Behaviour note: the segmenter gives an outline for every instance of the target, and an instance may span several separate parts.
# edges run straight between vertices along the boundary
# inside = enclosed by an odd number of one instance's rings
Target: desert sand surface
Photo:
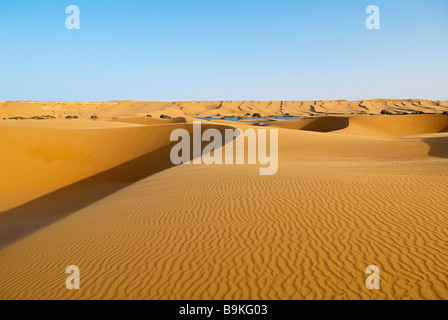
[[[57,119],[39,120],[0,120],[0,179],[0,299],[448,299],[448,116],[435,114],[378,115],[383,108],[395,112],[448,112],[447,101],[399,100],[280,102],[88,102],[0,102],[0,117],[52,115]],[[268,121],[258,124],[224,121],[202,121],[202,128],[278,129],[278,173],[270,176],[259,176],[259,165],[171,164],[169,154],[174,143],[168,139],[173,129],[183,128],[192,133],[192,121],[197,117],[233,114],[242,116],[246,113],[307,116],[312,113],[321,115],[313,118]],[[380,290],[368,290],[365,285],[367,266],[374,264],[381,269],[381,286]],[[80,290],[67,290],[65,267],[73,264],[80,268]],[[76,115],[81,119],[61,119],[67,115]],[[174,119],[159,119],[160,114],[170,115]],[[89,120],[94,113],[100,120]]]

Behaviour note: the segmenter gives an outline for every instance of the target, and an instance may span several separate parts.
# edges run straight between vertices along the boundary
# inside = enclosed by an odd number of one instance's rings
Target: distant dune
[[[331,117],[327,116],[293,120],[271,121],[260,124],[262,126],[294,129],[319,132],[329,132],[356,135],[371,136],[384,136],[395,137],[422,134],[448,132],[448,116],[443,115],[421,114],[423,115],[410,114],[412,115],[390,116],[371,116]]]
[[[173,117],[206,117],[219,115],[223,116],[230,115],[243,116],[248,113],[258,113],[263,116],[275,115],[280,116],[287,114],[298,116],[319,115],[378,114],[383,110],[397,113],[421,111],[427,113],[440,113],[448,110],[448,101],[436,101],[417,99],[404,99],[400,100],[384,99],[376,99],[374,100],[350,101],[341,100],[327,101],[195,101],[173,102],[129,101],[83,102],[62,102],[42,101],[36,102],[16,101],[0,102],[0,118],[6,118],[18,116],[27,117],[43,115],[50,115],[62,118],[68,115],[86,119],[94,115],[101,119],[107,119],[127,117],[138,117],[149,114],[156,118],[163,114]]]
[[[422,111],[429,113],[441,113],[448,110],[446,101],[408,100],[368,100],[355,102],[340,101],[284,102],[146,102],[128,101],[84,103],[66,102],[6,102],[0,104],[0,117],[54,115],[56,120],[0,120],[0,246],[0,299],[448,299],[448,116],[431,114],[387,115],[361,115],[360,112],[379,114],[383,108],[395,113]],[[279,165],[277,175],[259,176],[258,165],[173,165],[168,158],[173,143],[168,138],[173,129],[184,128],[190,133],[195,116],[242,115],[256,112],[265,115],[320,115],[303,119],[266,121],[260,124],[224,121],[202,121],[203,128],[279,129]],[[65,267],[77,264],[81,273],[81,290],[66,290]],[[381,269],[381,290],[367,290],[365,268],[373,263]],[[79,120],[63,119],[66,115],[79,116]],[[177,118],[159,119],[161,113]],[[90,115],[97,115],[100,120],[90,120]]]

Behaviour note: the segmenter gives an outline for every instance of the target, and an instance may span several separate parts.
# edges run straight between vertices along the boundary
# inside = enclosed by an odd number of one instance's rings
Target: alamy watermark
[[[66,14],[70,14],[66,19],[66,28],[70,30],[75,29],[80,29],[80,11],[78,6],[74,5],[70,5],[66,7],[66,11],[65,12]]]
[[[365,25],[367,29],[372,30],[374,29],[379,30],[380,28],[380,8],[376,5],[370,5],[366,7],[365,13],[369,15],[365,21]],[[70,30],[76,29],[80,29],[80,11],[78,5],[70,5],[66,7],[65,13],[70,15],[66,19],[66,28]]]
[[[66,269],[65,273],[69,274],[71,275],[67,277],[66,282],[66,288],[70,290],[75,289],[80,289],[80,274],[79,267],[78,267],[75,265],[69,265]]]
[[[378,266],[374,265],[370,265],[366,267],[365,273],[370,274],[367,278],[365,282],[366,288],[370,290],[375,289],[380,289],[380,271]]]
[[[224,138],[220,130],[213,128],[206,129],[202,133],[200,121],[193,121],[193,136],[185,129],[180,128],[173,130],[170,136],[170,141],[180,141],[171,148],[170,156],[171,162],[176,165],[183,164],[234,164],[234,157],[236,164],[258,164],[264,166],[259,169],[260,175],[273,175],[277,172],[278,166],[278,129],[269,129],[269,156],[267,153],[267,129],[259,129],[257,130],[250,128],[243,131],[239,129],[225,129]],[[202,149],[202,142],[210,142]],[[236,143],[236,153],[233,151]],[[246,153],[247,148],[247,163],[245,157]],[[245,144],[246,138],[249,143]]]
[[[365,22],[366,28],[370,30],[375,29],[379,30],[380,28],[380,10],[378,6],[374,5],[369,5],[366,9],[365,14],[370,14],[367,18]]]
[[[365,281],[366,288],[370,290],[375,289],[380,289],[380,271],[378,266],[374,265],[370,265],[366,267],[365,273],[369,275]],[[67,277],[65,284],[67,289],[71,290],[74,289],[80,289],[80,271],[78,266],[74,265],[69,265],[64,272],[71,275]],[[210,130],[212,129],[207,129]]]

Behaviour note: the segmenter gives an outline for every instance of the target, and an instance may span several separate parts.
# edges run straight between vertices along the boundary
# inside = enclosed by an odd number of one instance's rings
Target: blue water
[[[245,122],[252,123],[256,123],[260,122],[261,119],[275,119],[275,118],[274,116],[268,116],[259,118],[249,117],[242,117],[244,118],[240,120],[236,117],[227,118],[223,119],[219,118],[210,118],[212,117],[206,118],[198,118],[202,120],[208,120],[206,121],[213,120],[217,120],[234,121],[251,120],[253,121],[243,121]],[[283,116],[277,116],[276,118],[286,120],[294,119],[298,119],[302,117]]]

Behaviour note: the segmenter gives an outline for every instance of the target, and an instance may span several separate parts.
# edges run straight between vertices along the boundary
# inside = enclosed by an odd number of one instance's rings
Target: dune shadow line
[[[435,157],[442,158],[448,158],[448,137],[437,137],[433,138],[428,138],[421,140],[426,143],[430,146],[430,151],[429,149],[428,155]]]
[[[336,130],[340,130],[349,127],[349,118],[345,117],[321,117],[315,119],[310,123],[300,129],[305,131],[324,132],[331,132]]]
[[[59,189],[26,203],[0,213],[0,249],[4,248],[29,235],[113,193],[147,177],[175,166],[171,161],[170,156],[171,148],[179,142],[175,141],[165,146],[122,164],[72,184]],[[201,151],[203,147],[210,142],[202,142]],[[222,133],[227,126],[218,129]],[[193,150],[191,141],[190,150]]]

